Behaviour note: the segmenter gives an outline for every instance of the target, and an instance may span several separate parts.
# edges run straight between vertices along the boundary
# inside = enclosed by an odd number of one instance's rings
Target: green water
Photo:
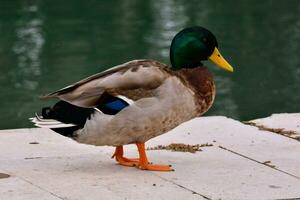
[[[29,0],[0,0],[0,129],[28,127],[33,126],[26,120],[42,107],[52,102],[38,100],[38,96],[63,87],[71,83],[115,65],[137,58],[152,58],[169,64],[168,54],[170,42],[176,32],[187,26],[200,25],[206,27],[214,32],[219,42],[219,48],[223,55],[235,67],[235,73],[231,74],[220,70],[210,63],[206,63],[214,74],[217,87],[217,94],[214,106],[206,115],[223,115],[237,119],[244,120],[267,116],[273,113],[286,112],[300,112],[300,1],[296,0],[243,0],[239,1],[231,0],[222,1],[210,0],[118,0],[111,1],[89,0]]]

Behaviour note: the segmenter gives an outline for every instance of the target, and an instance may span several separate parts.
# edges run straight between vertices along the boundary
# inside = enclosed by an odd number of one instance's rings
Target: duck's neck
[[[205,107],[208,109],[212,104],[214,99],[215,93],[215,87],[212,74],[209,71],[206,67],[203,66],[189,69],[182,69],[177,71],[178,75],[183,78],[188,87],[192,89],[195,93],[195,97],[197,98],[198,105],[199,103],[201,107]]]

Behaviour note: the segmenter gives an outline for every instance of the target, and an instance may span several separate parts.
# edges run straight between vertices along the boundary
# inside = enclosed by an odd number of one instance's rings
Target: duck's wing
[[[51,93],[41,97],[44,98],[51,98],[56,97],[60,99],[81,107],[94,107],[101,103],[101,99],[105,98],[107,93],[117,95],[122,95],[126,96],[126,93],[130,93],[132,96],[133,90],[140,94],[141,90],[148,91],[158,87],[163,83],[166,78],[170,76],[170,74],[168,66],[153,60],[134,60],[115,67],[100,73],[96,74],[66,87],[57,91]]]

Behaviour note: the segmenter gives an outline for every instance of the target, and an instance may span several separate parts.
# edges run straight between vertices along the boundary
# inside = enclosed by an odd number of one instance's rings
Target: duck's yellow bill
[[[218,49],[217,50],[216,46],[212,54],[209,58],[210,60],[221,68],[228,71],[233,72],[233,68],[223,57],[220,53]]]

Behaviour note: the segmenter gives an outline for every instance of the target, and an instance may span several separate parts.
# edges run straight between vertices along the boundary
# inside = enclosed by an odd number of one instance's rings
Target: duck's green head
[[[217,48],[218,44],[216,39],[214,35],[208,30],[202,27],[197,26],[193,27],[187,28],[181,31],[173,38],[170,50],[170,56],[172,67],[175,71],[182,68],[192,68],[202,66],[201,61],[209,59],[221,68],[231,72],[233,72],[233,68],[222,56]]]

